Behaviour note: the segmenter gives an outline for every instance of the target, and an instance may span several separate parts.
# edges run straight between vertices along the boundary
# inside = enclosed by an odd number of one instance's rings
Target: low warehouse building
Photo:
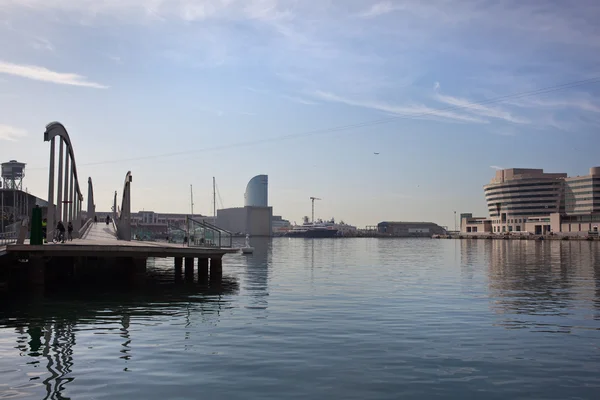
[[[378,233],[396,237],[430,237],[433,235],[443,235],[447,234],[446,229],[432,222],[380,222],[377,227]]]

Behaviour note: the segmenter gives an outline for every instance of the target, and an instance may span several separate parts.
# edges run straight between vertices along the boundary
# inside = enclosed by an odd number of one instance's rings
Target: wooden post
[[[185,273],[185,279],[188,281],[193,281],[194,275],[194,258],[192,257],[185,257],[185,270],[184,275]]]
[[[208,279],[209,274],[209,262],[208,258],[198,258],[198,279],[199,281]]]

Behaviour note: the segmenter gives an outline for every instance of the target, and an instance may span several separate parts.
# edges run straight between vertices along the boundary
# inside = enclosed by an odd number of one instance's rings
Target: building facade
[[[391,222],[386,221],[378,223],[377,227],[378,233],[396,237],[430,237],[433,235],[443,235],[447,233],[446,229],[434,223],[428,222]]]
[[[541,169],[511,169],[499,170],[489,184],[484,186],[484,192],[490,218],[475,218],[470,214],[461,214],[461,233],[515,233],[524,232],[540,235],[554,233],[586,234],[596,229],[600,222],[600,167],[592,167],[586,176],[569,177],[564,173],[546,173]]]
[[[500,232],[525,231],[525,225],[528,218],[548,216],[552,213],[559,213],[565,208],[562,203],[565,177],[566,179],[568,174],[560,173],[546,173],[541,169],[514,169],[498,170],[495,176],[488,185],[484,186],[484,191],[491,223],[492,232]]]

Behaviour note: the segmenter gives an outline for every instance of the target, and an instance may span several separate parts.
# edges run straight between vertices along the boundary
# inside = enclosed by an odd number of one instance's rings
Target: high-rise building
[[[268,207],[268,175],[257,175],[248,182],[244,196],[245,202],[244,206],[257,207]]]

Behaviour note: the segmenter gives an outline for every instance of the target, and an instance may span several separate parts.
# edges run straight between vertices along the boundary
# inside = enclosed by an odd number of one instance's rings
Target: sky
[[[96,208],[109,211],[115,190],[120,195],[127,170],[133,172],[132,209],[165,212],[190,212],[190,188],[193,184],[195,213],[211,214],[212,176],[216,177],[221,207],[242,206],[246,182],[257,174],[269,174],[269,198],[275,214],[297,222],[310,213],[310,196],[322,198],[316,205],[316,217],[340,219],[361,227],[387,220],[431,221],[453,228],[455,211],[487,216],[482,188],[499,168],[522,167],[584,176],[590,167],[600,165],[600,27],[600,1],[579,0],[576,7],[567,1],[493,0],[370,1],[366,0],[0,0],[0,159],[27,162],[25,185],[31,193],[47,198],[49,146],[43,139],[45,125],[60,120],[69,132],[84,190],[88,175],[93,179]]]

